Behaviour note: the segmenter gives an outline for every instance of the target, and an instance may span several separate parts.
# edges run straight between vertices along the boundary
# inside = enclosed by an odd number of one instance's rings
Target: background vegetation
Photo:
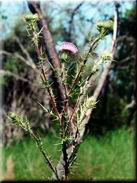
[[[76,162],[73,166],[70,178],[74,180],[107,180],[133,180],[135,176],[135,153],[134,142],[135,136],[134,132],[126,129],[122,128],[99,139],[95,138],[97,137],[89,136],[87,137],[84,142],[81,146],[78,153],[78,157]],[[45,180],[50,179],[51,173],[48,168],[43,161],[43,157],[39,156],[39,152],[34,143],[30,138],[26,138],[20,143],[15,143],[14,147],[6,148],[4,149],[4,153],[8,162],[12,163],[13,168],[14,166],[14,176],[19,180],[34,180],[39,179],[39,180],[43,179]],[[47,148],[49,153],[51,150],[53,155],[52,158],[53,162],[57,163],[60,154],[59,150],[60,148],[58,144],[59,142],[58,136],[54,134],[49,134],[45,137],[43,137],[43,141]],[[12,155],[12,161],[9,159]],[[7,170],[11,173],[12,170]]]
[[[135,133],[136,97],[137,90],[135,81],[136,75],[136,26],[135,22],[136,18],[136,5],[133,1],[131,10],[122,11],[123,4],[119,4],[120,14],[120,35],[118,39],[118,45],[115,57],[116,62],[113,62],[112,67],[110,71],[96,107],[91,117],[86,129],[85,139],[79,150],[77,161],[72,170],[71,179],[110,180],[133,180],[135,177],[135,147],[134,143]],[[32,122],[34,130],[37,129],[43,134],[43,140],[48,149],[49,155],[52,150],[54,157],[51,157],[56,164],[60,154],[59,149],[59,145],[51,145],[59,143],[58,132],[58,125],[50,123],[49,116],[42,111],[33,100],[33,96],[37,96],[42,104],[51,106],[46,94],[37,83],[37,76],[32,67],[27,65],[25,61],[31,59],[37,64],[36,56],[33,48],[30,43],[24,24],[18,19],[14,28],[8,36],[3,41],[3,49],[1,53],[3,56],[3,67],[0,72],[4,77],[0,79],[4,91],[3,106],[4,136],[4,144],[3,153],[5,157],[4,163],[5,179],[26,179],[30,180],[37,179],[49,179],[50,173],[32,140],[21,130],[14,126],[8,123],[5,114],[10,111],[15,111],[27,116]],[[75,4],[65,4],[62,6],[51,2],[48,5],[43,3],[43,9],[48,22],[49,27],[55,42],[58,43],[56,47],[58,53],[58,46],[63,40],[71,41],[77,45],[82,53],[86,49],[88,33],[90,29],[95,26],[95,22],[100,18],[104,20],[113,18],[111,14],[107,14],[109,8],[113,7],[112,3],[103,3],[104,9],[103,13],[100,4],[85,2]],[[4,12],[0,11],[1,19],[6,22],[8,16],[4,16]],[[94,27],[91,32],[93,38],[96,34]],[[109,38],[102,45],[102,50],[109,41]],[[91,65],[92,58],[87,66],[87,72]],[[90,14],[91,9],[95,9],[94,12],[96,16]],[[97,84],[96,82],[90,92],[92,93]],[[100,48],[96,51],[99,52]]]

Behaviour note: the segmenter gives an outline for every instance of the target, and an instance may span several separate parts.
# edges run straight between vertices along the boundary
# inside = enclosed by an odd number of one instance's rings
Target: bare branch
[[[106,63],[106,65],[102,74],[99,80],[99,82],[94,92],[93,97],[97,100],[105,83],[107,76],[111,67],[111,62],[107,62],[109,63]],[[117,2],[115,2],[115,11],[114,22],[113,33],[112,44],[111,49],[113,57],[114,57],[114,54],[116,46],[116,41],[118,33],[118,25],[119,17],[118,19],[119,15],[118,17],[119,14],[118,9]],[[83,125],[84,126],[88,123],[89,120],[92,113],[93,109],[91,109],[87,111],[86,116],[82,123]],[[80,136],[82,137],[84,133],[85,129],[84,127],[81,129]]]
[[[24,54],[25,54],[29,62],[32,64],[33,62],[32,57],[31,59],[30,55],[23,45],[18,37],[17,36],[15,37],[16,41]]]
[[[61,66],[60,63],[60,61],[55,50],[55,46],[50,32],[48,26],[46,19],[43,17],[40,7],[40,3],[38,2],[32,1],[28,1],[28,3],[30,10],[34,15],[36,12],[39,18],[38,22],[38,26],[40,30],[42,29],[43,42],[44,44],[45,50],[47,57],[47,58],[51,64],[52,64],[54,68],[59,71]],[[59,92],[61,99],[63,102],[65,99],[65,90],[63,85],[59,82],[57,77],[55,75],[55,79],[57,80],[57,86],[58,84],[57,88]]]
[[[68,36],[71,42],[72,33],[72,31],[73,25],[74,17],[76,14],[76,13],[80,7],[84,4],[84,1],[82,1],[82,2],[78,4],[72,12],[69,24],[69,36]]]
[[[33,83],[27,79],[20,76],[9,71],[7,71],[0,69],[0,72],[1,76],[4,75],[11,76],[15,78],[17,80],[23,80],[21,81],[26,82],[30,84],[31,85],[36,86],[40,86],[37,84],[33,84],[35,83],[31,84]]]
[[[22,56],[20,54],[16,53],[14,53],[14,54],[3,50],[1,51],[0,52],[0,56],[1,54],[9,56],[14,56],[19,59],[25,64],[32,68],[35,72],[40,73],[38,69],[36,68],[35,64],[31,63]]]

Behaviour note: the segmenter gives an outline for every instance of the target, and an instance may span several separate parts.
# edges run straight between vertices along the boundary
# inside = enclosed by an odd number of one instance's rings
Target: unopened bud
[[[101,21],[97,22],[96,26],[97,24],[97,29],[100,33],[104,35],[108,35],[109,33],[113,31],[113,21],[111,20],[107,20],[109,21]]]

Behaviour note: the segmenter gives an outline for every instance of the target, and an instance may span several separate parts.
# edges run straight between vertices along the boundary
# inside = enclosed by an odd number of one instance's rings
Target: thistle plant
[[[60,49],[59,55],[57,55],[53,46],[51,39],[50,33],[47,34],[48,28],[47,24],[43,17],[39,7],[36,2],[29,2],[29,7],[33,7],[32,14],[25,17],[27,27],[28,35],[32,42],[37,55],[39,73],[41,80],[41,84],[43,89],[47,90],[52,105],[50,109],[36,101],[41,108],[50,115],[52,120],[60,125],[61,148],[61,155],[59,161],[57,165],[53,165],[51,159],[46,151],[46,147],[44,146],[40,137],[37,133],[34,133],[31,127],[31,123],[26,119],[15,113],[9,113],[8,117],[10,121],[22,128],[34,139],[41,153],[49,167],[53,173],[52,180],[56,179],[59,180],[67,180],[70,172],[70,168],[76,160],[79,147],[82,142],[85,126],[88,122],[89,117],[92,109],[96,107],[97,99],[96,95],[89,96],[88,91],[92,84],[101,64],[108,60],[110,63],[113,59],[113,53],[112,51],[105,53],[97,60],[96,60],[94,65],[91,69],[87,76],[83,80],[83,73],[85,72],[86,64],[88,60],[91,56],[99,42],[112,31],[113,32],[113,22],[111,21],[98,22],[97,27],[98,33],[95,39],[90,40],[88,44],[89,48],[87,52],[85,52],[83,56],[79,56],[79,49],[72,43],[66,41],[61,44]],[[57,83],[57,87],[56,89],[60,95],[60,103],[58,103],[58,99],[54,91],[54,79],[52,83],[49,82],[49,80],[51,70]],[[41,39],[43,38],[45,45],[41,44]]]

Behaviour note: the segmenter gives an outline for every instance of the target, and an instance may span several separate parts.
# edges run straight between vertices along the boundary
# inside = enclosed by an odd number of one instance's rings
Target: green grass
[[[135,156],[134,137],[133,132],[131,133],[124,129],[123,129],[116,131],[111,134],[109,134],[99,140],[96,140],[98,139],[92,137],[88,137],[84,143],[82,144],[78,154],[78,166],[74,170],[74,175],[70,178],[74,179],[77,178],[82,180],[84,176],[86,179],[101,180],[130,180],[135,179]]]
[[[115,131],[111,134],[109,134],[99,140],[94,137],[89,136],[80,147],[76,163],[73,165],[70,176],[70,179],[79,179],[86,180],[90,179],[97,180],[131,180],[135,179],[135,158],[134,135],[133,131],[131,131],[124,129],[119,130]],[[17,180],[21,179],[25,180],[26,179],[30,180],[39,179],[47,179],[52,175],[48,168],[45,164],[35,144],[32,140],[27,138],[21,142],[12,146],[12,147],[4,149],[4,153],[6,158],[12,154],[14,162],[14,173]],[[48,152],[51,152],[52,156],[53,163],[57,164],[60,154],[58,145],[52,145],[60,142],[58,138],[52,135],[48,135],[43,139],[44,143],[47,148]]]

